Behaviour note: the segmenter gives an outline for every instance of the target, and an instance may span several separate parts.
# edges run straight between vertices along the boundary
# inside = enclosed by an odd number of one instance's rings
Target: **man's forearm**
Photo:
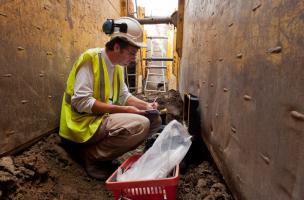
[[[93,105],[91,110],[92,110],[93,113],[101,114],[104,113],[127,113],[142,114],[145,112],[133,106],[124,106],[109,104],[96,100]]]
[[[126,110],[125,106],[121,106],[117,105],[109,104],[96,100],[92,107],[92,109],[91,109],[93,113],[99,113],[97,114],[104,113],[121,113],[126,112]]]
[[[127,99],[126,104],[126,105],[138,107],[136,108],[143,110],[149,109],[149,104],[146,102],[134,96],[131,96]]]

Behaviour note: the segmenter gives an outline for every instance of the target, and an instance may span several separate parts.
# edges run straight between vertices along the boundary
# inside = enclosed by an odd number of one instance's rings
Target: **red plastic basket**
[[[124,182],[116,182],[117,169],[107,180],[106,183],[106,187],[113,192],[113,194],[116,200],[123,197],[134,200],[174,200],[175,198],[176,191],[179,178],[179,164],[174,169],[171,177],[159,179],[151,180],[128,181]],[[133,155],[127,159],[124,163],[122,163],[120,167],[126,171],[135,161],[139,159],[141,155]]]

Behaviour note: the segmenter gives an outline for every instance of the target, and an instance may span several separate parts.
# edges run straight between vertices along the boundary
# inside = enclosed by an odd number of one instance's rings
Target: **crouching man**
[[[144,110],[151,109],[157,109],[158,103],[149,103],[132,96],[129,92],[124,80],[123,66],[127,66],[131,61],[135,61],[138,49],[145,46],[143,43],[143,31],[139,23],[135,19],[127,17],[122,17],[116,20],[107,20],[103,27],[104,32],[110,35],[111,39],[106,43],[105,48],[99,48],[89,49],[82,54],[75,62],[67,80],[67,84],[63,99],[62,105],[59,134],[63,138],[64,142],[74,145],[80,150],[79,155],[84,161],[86,171],[90,176],[98,179],[105,180],[113,171],[112,165],[111,161],[116,158],[129,151],[134,149],[139,145],[151,134],[155,133],[159,128],[161,120],[159,115],[146,116]]]

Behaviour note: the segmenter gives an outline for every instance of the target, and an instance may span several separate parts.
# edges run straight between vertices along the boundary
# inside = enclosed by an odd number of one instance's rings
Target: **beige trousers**
[[[131,150],[135,149],[138,146],[150,135],[157,132],[161,124],[161,119],[159,115],[144,116],[136,114],[124,113],[118,113],[116,114],[110,114],[103,122],[93,137],[89,139],[89,141],[85,142],[81,149],[85,160],[88,162],[103,161],[112,160]]]

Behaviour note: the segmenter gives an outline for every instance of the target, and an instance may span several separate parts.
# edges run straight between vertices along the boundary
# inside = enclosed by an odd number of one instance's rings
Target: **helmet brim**
[[[130,44],[130,45],[140,48],[146,48],[147,47],[145,43],[141,42],[136,42],[126,37],[120,36],[114,36],[116,37],[112,37],[111,40],[117,37],[118,37],[124,40]]]
[[[128,41],[130,44],[139,48],[146,48],[147,46],[143,43],[133,42],[128,40]]]

